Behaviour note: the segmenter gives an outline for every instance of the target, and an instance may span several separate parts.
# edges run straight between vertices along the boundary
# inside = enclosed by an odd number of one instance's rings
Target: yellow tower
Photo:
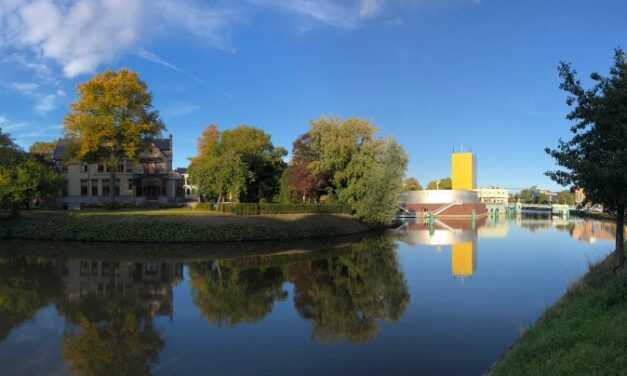
[[[476,187],[476,161],[472,152],[453,152],[451,158],[451,168],[452,190],[474,190]]]
[[[460,277],[465,277],[472,276],[476,269],[476,250],[474,241],[468,241],[464,242],[458,243],[452,245],[452,257],[451,264],[453,276]]]

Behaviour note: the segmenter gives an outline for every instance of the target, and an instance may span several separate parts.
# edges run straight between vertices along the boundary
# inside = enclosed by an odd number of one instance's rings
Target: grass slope
[[[132,242],[205,242],[230,241],[275,240],[323,237],[356,234],[370,229],[351,216],[338,214],[299,214],[246,216],[199,214],[185,215],[169,210],[161,215],[151,212],[145,215],[135,211],[114,214],[95,212],[90,213],[58,212],[32,212],[23,214],[13,219],[0,221],[0,239],[26,239]]]
[[[616,275],[612,274],[615,255],[611,254],[602,262],[591,267],[586,276],[572,286],[562,299],[546,311],[543,315],[493,367],[490,374],[495,376],[500,375],[627,375],[627,272],[626,267]]]

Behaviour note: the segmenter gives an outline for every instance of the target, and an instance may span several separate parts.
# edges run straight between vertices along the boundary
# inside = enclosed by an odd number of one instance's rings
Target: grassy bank
[[[230,241],[274,240],[325,237],[356,234],[370,229],[351,216],[338,214],[298,214],[247,216],[221,215],[209,212],[185,214],[174,209],[142,213],[137,211],[101,212],[31,212],[22,214],[13,219],[0,221],[0,239],[76,240],[83,241],[148,242],[207,242]]]
[[[577,217],[594,219],[601,220],[606,220],[615,221],[616,217],[612,215],[605,213],[593,212],[577,211],[573,211],[572,210],[571,215]]]
[[[626,267],[616,275],[612,274],[615,255],[611,254],[602,262],[591,267],[587,275],[572,286],[561,300],[545,312],[536,324],[531,327],[491,370],[490,375],[624,375],[627,369],[627,300],[627,272]]]

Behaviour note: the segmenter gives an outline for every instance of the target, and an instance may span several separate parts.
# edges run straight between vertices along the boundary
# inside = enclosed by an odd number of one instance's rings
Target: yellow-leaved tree
[[[70,105],[71,112],[64,117],[64,128],[66,135],[74,141],[70,156],[87,163],[99,163],[103,161],[107,166],[110,173],[110,199],[114,202],[115,188],[115,175],[120,162],[126,160],[137,160],[140,153],[150,149],[152,143],[165,127],[159,116],[158,111],[154,110],[152,104],[152,95],[136,73],[123,67],[118,71],[107,70],[78,85],[78,99]]]

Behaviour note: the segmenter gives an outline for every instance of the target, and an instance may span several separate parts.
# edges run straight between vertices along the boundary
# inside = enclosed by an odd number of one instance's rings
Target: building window
[[[119,196],[120,194],[120,179],[116,179],[115,181],[114,194],[115,196]]]
[[[158,275],[159,273],[159,263],[157,262],[148,262],[144,264],[144,274],[147,275]]]
[[[88,195],[89,185],[89,180],[82,180],[80,181],[81,187],[81,196],[86,196]]]
[[[98,171],[99,173],[103,173],[105,171],[104,166],[103,164],[98,164]]]
[[[132,191],[133,189],[133,181],[134,183],[133,179],[128,179],[127,183],[128,187],[128,190]]]
[[[82,172],[88,172],[88,166],[87,164],[83,164],[82,167]]]
[[[98,180],[91,180],[91,195],[94,196],[98,196]]]
[[[120,172],[124,172],[125,168],[125,166],[123,162],[119,163],[118,164],[118,170],[116,171]]]
[[[101,181],[102,185],[102,196],[109,196],[110,194],[110,180],[106,179],[104,179]]]

